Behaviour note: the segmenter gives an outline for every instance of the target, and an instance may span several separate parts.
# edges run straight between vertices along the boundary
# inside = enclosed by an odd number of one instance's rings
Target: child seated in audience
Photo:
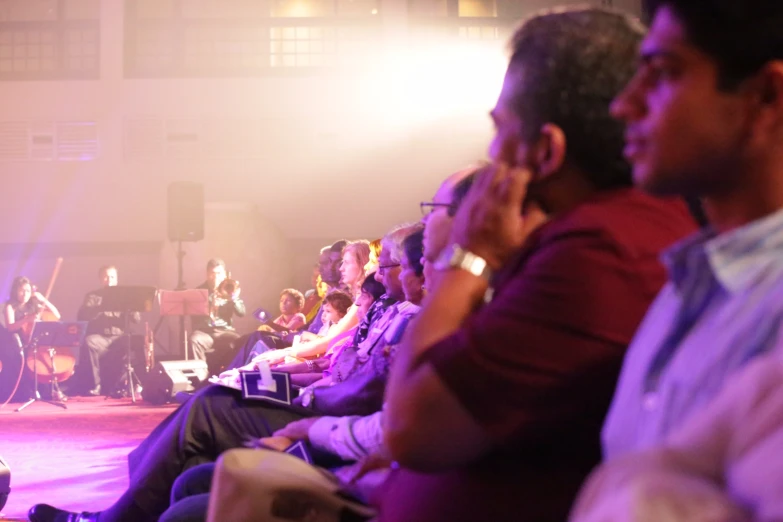
[[[304,295],[299,291],[293,288],[283,289],[280,295],[279,307],[281,315],[274,319],[271,323],[269,322],[258,328],[262,331],[284,331],[288,332],[300,330],[306,325],[306,319],[304,315],[301,311],[304,305]]]
[[[327,335],[330,329],[335,325],[346,315],[348,310],[353,303],[350,295],[346,292],[339,290],[333,290],[325,295],[324,299],[322,317],[323,325],[317,335],[322,336]]]

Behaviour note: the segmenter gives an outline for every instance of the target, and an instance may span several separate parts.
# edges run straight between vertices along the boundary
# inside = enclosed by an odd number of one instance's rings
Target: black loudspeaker
[[[2,510],[7,500],[8,496],[10,492],[10,469],[5,461],[0,456],[0,510]]]
[[[176,394],[182,391],[188,392],[194,390],[197,385],[208,378],[208,370],[206,361],[198,360],[179,360],[175,361],[159,361],[147,375],[143,384],[142,399],[154,404],[164,404],[172,400]]]
[[[204,189],[202,184],[193,182],[173,182],[168,187],[168,236],[170,241],[177,241],[190,242],[199,241],[204,238]]]

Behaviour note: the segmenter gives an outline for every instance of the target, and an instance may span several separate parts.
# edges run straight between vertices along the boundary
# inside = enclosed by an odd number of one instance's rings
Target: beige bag
[[[296,457],[275,451],[254,449],[234,449],[224,453],[218,461],[211,488],[207,522],[290,522],[294,521],[321,522],[339,522],[342,514],[349,512],[369,520],[376,514],[374,510],[341,494],[342,486],[335,476],[327,471],[311,465]]]

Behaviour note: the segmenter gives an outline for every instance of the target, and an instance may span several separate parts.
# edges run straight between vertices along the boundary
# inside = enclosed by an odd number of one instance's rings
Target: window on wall
[[[9,80],[85,79],[99,77],[99,57],[100,45],[99,32],[100,0],[0,0],[0,79]]]
[[[507,30],[518,21],[521,2],[514,0],[408,0],[409,26],[414,40],[435,41],[446,39],[473,40],[497,40],[507,37]]]
[[[170,76],[190,77],[213,76],[254,76],[295,69],[304,70],[343,65],[350,66],[359,63],[368,50],[379,44],[379,0],[193,0],[183,1],[165,0],[159,5],[156,0],[126,0],[126,75],[141,77]]]
[[[498,15],[497,0],[409,0],[408,7],[408,12],[410,16],[415,17],[495,17]]]
[[[458,0],[458,17],[497,17],[497,8],[495,0]]]

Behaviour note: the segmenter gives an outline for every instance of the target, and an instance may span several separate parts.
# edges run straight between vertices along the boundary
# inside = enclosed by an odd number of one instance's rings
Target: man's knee
[[[215,463],[208,463],[199,465],[187,470],[176,479],[172,487],[171,496],[171,503],[173,504],[189,496],[210,492],[211,479],[214,473]]]

